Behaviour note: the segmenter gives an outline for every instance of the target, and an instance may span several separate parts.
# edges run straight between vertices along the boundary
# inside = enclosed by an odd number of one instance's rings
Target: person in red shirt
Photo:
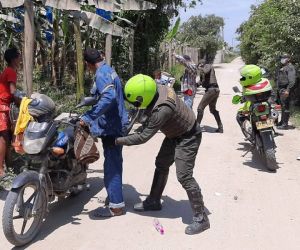
[[[4,70],[0,75],[0,178],[5,176],[4,163],[5,161],[8,162],[8,148],[11,138],[11,134],[9,116],[10,105],[13,99],[13,95],[16,89],[17,75],[17,70],[19,66],[21,58],[19,51],[15,48],[10,48],[5,51],[4,57],[6,62],[7,62],[7,66]]]

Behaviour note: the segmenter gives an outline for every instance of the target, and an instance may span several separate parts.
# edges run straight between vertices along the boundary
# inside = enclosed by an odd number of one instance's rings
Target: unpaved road
[[[191,218],[191,212],[186,194],[176,179],[174,167],[172,168],[167,186],[163,198],[164,202],[162,211],[139,214],[135,213],[132,208],[133,204],[149,192],[153,176],[155,156],[163,138],[162,134],[158,134],[144,146],[124,147],[124,192],[128,210],[125,216],[104,220],[94,220],[90,215],[92,210],[98,207],[97,197],[103,193],[103,175],[101,163],[91,166],[99,172],[90,175],[91,190],[83,193],[75,198],[71,198],[53,205],[40,233],[34,242],[26,248],[31,249],[72,249],[76,250],[109,249],[225,249],[231,250],[260,249],[300,249],[300,163],[295,160],[300,153],[299,138],[299,130],[290,130],[275,139],[278,145],[277,156],[281,168],[275,173],[268,173],[251,152],[244,157],[241,157],[249,147],[244,141],[235,119],[236,108],[231,104],[232,86],[237,84],[239,78],[238,69],[243,65],[239,58],[232,63],[217,65],[217,73],[222,94],[219,100],[218,106],[224,123],[225,133],[221,134],[210,133],[215,125],[212,115],[206,110],[203,124],[206,131],[203,135],[203,139],[197,159],[194,175],[202,187],[206,207],[210,214],[211,229],[201,234],[193,236],[184,235],[184,228]],[[165,228],[165,235],[160,235],[154,228],[152,224],[154,217],[158,218]],[[0,250],[8,249],[12,247],[6,240],[0,227]],[[195,106],[199,103],[201,95],[197,95]],[[4,201],[0,200],[0,211],[2,211]],[[0,197],[5,197],[3,192]]]

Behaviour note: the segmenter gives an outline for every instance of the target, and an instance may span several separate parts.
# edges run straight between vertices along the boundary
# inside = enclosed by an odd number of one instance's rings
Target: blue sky
[[[212,14],[223,17],[225,22],[224,34],[225,40],[228,44],[232,45],[233,43],[234,47],[238,43],[235,39],[236,35],[235,32],[242,22],[248,20],[250,10],[250,6],[253,4],[257,5],[262,0],[202,0],[203,4],[198,4],[195,8],[191,9],[187,9],[186,13],[183,9],[180,12],[180,16],[183,22],[188,20],[188,18],[192,16]]]

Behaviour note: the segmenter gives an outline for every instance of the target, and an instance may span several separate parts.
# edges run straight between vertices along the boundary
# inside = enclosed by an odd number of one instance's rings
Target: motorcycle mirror
[[[241,93],[241,92],[237,86],[235,86],[232,88],[235,93]]]
[[[96,104],[97,103],[97,99],[94,97],[84,97],[84,99],[83,97],[81,101],[76,107],[76,108],[80,108],[84,106],[91,106]]]
[[[235,95],[234,97],[233,95],[232,102],[234,104],[239,104],[241,100],[241,96],[239,95]]]

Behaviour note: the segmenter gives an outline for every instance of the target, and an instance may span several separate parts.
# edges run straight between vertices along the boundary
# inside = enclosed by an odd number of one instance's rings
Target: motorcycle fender
[[[274,148],[275,146],[275,142],[273,137],[273,133],[272,130],[264,130],[260,131],[260,134],[264,149]]]
[[[28,183],[32,182],[38,185],[37,186],[41,185],[40,184],[39,179],[39,174],[37,172],[28,170],[30,171],[25,171],[19,174],[14,180],[12,184],[12,189],[16,189],[21,187]]]

